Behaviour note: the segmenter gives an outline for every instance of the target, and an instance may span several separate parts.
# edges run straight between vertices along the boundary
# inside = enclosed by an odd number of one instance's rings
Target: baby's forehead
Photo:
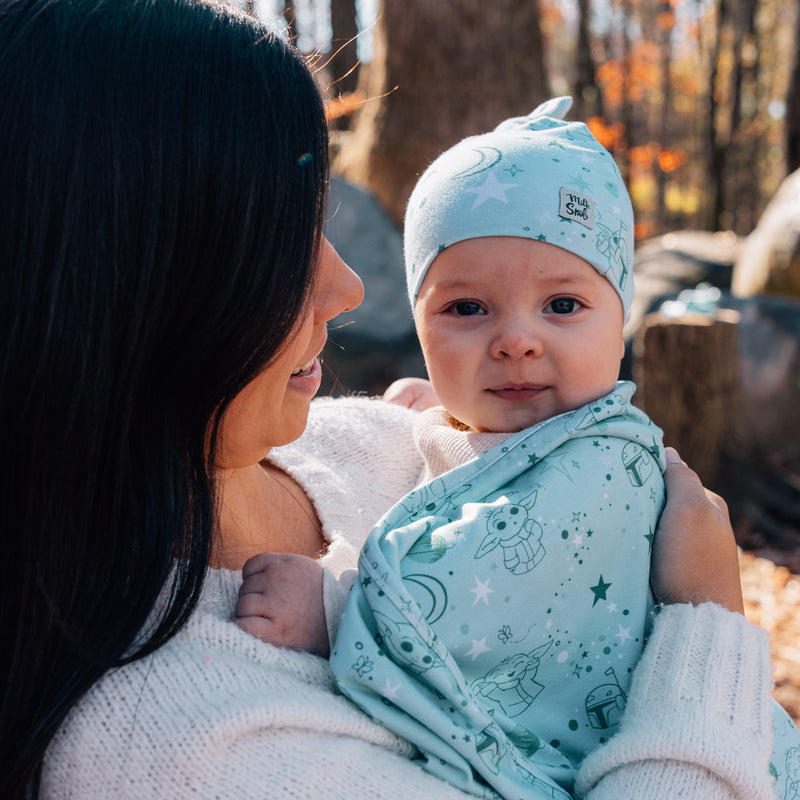
[[[530,281],[551,283],[568,282],[593,282],[596,278],[606,281],[588,261],[566,249],[545,242],[513,236],[491,236],[465,239],[443,249],[432,261],[422,285],[431,284],[453,286],[481,283],[493,283],[498,279],[512,274]]]

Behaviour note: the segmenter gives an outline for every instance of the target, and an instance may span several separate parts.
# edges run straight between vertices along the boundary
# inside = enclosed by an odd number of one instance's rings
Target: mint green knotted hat
[[[628,321],[634,290],[632,263],[633,255],[633,213],[630,198],[613,158],[582,123],[563,120],[573,101],[568,97],[558,97],[538,106],[529,116],[507,119],[491,132],[464,139],[438,157],[423,174],[410,197],[405,218],[404,247],[408,292],[413,307],[422,282],[434,258],[445,248],[463,240],[489,236],[515,236],[543,241],[561,247],[586,260],[616,288]]]

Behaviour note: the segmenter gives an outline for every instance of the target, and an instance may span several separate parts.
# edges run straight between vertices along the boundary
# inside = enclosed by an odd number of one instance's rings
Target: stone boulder
[[[732,288],[734,293],[741,296],[750,296],[758,294],[772,294],[800,298],[800,169],[785,179],[763,213],[754,231],[747,237],[736,261],[733,274]]]
[[[800,300],[764,295],[746,298],[723,297],[723,304],[740,312],[739,339],[742,410],[748,438],[746,457],[730,458],[724,471],[722,492],[730,504],[739,543],[748,549],[759,550],[777,563],[800,566]]]
[[[323,385],[319,394],[338,395],[356,393],[381,394],[388,384],[400,377],[427,376],[414,328],[412,314],[406,291],[402,236],[371,193],[335,176],[330,187],[325,234],[341,256],[360,277],[364,284],[365,296],[363,303],[354,311],[342,315],[329,325],[329,341],[323,354]]]

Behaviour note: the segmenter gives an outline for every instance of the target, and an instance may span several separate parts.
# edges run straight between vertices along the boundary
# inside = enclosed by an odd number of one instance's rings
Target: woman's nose
[[[542,352],[543,345],[541,336],[532,320],[515,320],[504,322],[491,344],[491,353],[494,358],[515,360],[530,357],[538,357]]]
[[[320,252],[320,262],[318,271],[315,304],[315,313],[327,321],[344,312],[356,308],[362,302],[364,294],[363,284],[355,272],[347,266],[327,239],[323,237]]]

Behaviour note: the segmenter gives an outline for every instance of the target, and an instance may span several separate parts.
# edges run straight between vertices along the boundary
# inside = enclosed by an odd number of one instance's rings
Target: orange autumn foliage
[[[625,126],[620,122],[615,122],[610,125],[606,125],[603,119],[595,116],[588,119],[586,124],[591,132],[600,143],[608,150],[615,150],[620,148],[624,143]]]

